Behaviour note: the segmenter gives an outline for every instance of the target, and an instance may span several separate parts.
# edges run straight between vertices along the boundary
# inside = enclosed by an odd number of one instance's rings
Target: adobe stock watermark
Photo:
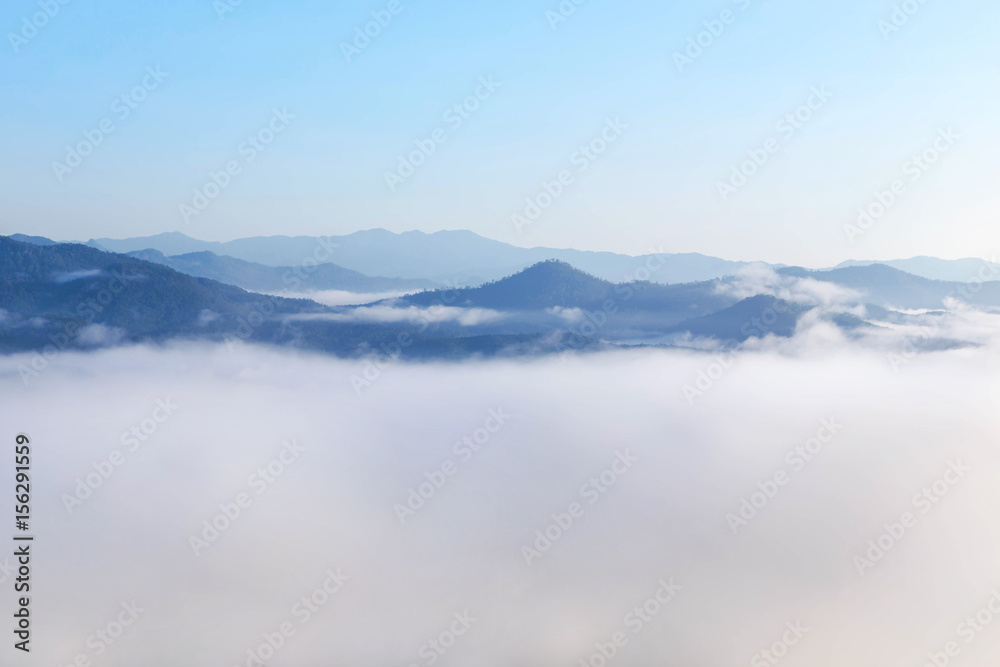
[[[333,251],[340,246],[328,237],[318,237],[313,252],[302,259],[297,265],[290,267],[282,276],[282,283],[287,290],[294,291],[301,289],[304,283],[308,282],[320,265],[332,261]],[[274,315],[277,306],[273,297],[252,304],[250,312],[245,316],[237,316],[237,325],[234,333],[225,333],[222,338],[228,350],[234,352],[238,344],[247,342],[252,338],[254,331],[260,327]]]
[[[816,433],[801,445],[797,445],[786,453],[784,461],[788,468],[781,468],[765,479],[757,483],[757,490],[747,496],[741,497],[739,508],[734,512],[727,513],[725,519],[734,535],[749,524],[779,493],[783,487],[787,486],[795,474],[800,472],[832,442],[843,428],[843,424],[838,423],[836,417],[821,420],[821,424]]]
[[[576,13],[577,9],[588,2],[588,0],[562,0],[554,10],[546,10],[545,17],[550,27],[553,31],[557,30],[560,24],[565,22]]]
[[[255,330],[259,328],[273,316],[276,310],[276,302],[272,297],[261,301],[254,302],[246,316],[237,316],[235,332],[223,334],[223,340],[229,352],[234,352],[238,343],[242,343],[251,339]]]
[[[242,173],[244,166],[250,164],[274,142],[276,138],[284,132],[295,117],[284,108],[280,110],[275,108],[269,121],[237,146],[238,158],[228,160],[220,171],[209,171],[209,179],[203,186],[194,188],[191,204],[186,202],[179,204],[179,213],[186,224],[190,224],[192,217],[199,215],[230,186],[234,177]]]
[[[394,18],[403,12],[405,8],[400,0],[390,0],[384,9],[379,9],[371,14],[372,20],[355,27],[353,40],[349,41],[342,41],[339,47],[347,63],[351,63],[353,59],[361,55],[382,32],[386,28],[393,22]]]
[[[747,150],[747,159],[733,167],[728,181],[717,181],[717,191],[724,202],[748,183],[750,179],[754,176],[821,110],[833,96],[825,84],[812,87],[809,96],[802,105],[787,113],[773,126],[778,135],[769,137],[760,146]]]
[[[361,372],[352,374],[349,379],[356,395],[360,397],[364,391],[371,388],[382,376],[385,371],[402,357],[403,351],[415,343],[414,335],[407,331],[401,331],[393,341],[382,343],[370,356],[366,357]],[[444,282],[450,288],[443,291],[439,290],[439,295],[429,307],[418,312],[419,325],[418,332],[422,333],[431,326],[437,313],[455,303],[457,297],[455,292],[460,282],[456,279],[449,279]]]
[[[110,106],[110,110],[115,117],[109,116],[100,120],[95,128],[82,130],[83,139],[74,145],[65,146],[66,153],[63,162],[53,161],[51,167],[59,183],[63,182],[66,177],[83,164],[84,160],[94,152],[118,127],[115,121],[124,122],[148,97],[150,93],[158,89],[169,73],[163,72],[159,66],[145,68],[145,74],[139,84],[114,99]]]
[[[698,371],[694,384],[687,384],[682,387],[682,391],[689,405],[693,405],[696,399],[701,397],[711,390],[719,380],[723,378],[735,363],[738,358],[738,350],[729,350],[712,356],[712,361]],[[755,316],[743,324],[741,328],[741,334],[749,338],[753,337],[762,338],[771,333],[780,316],[789,312],[788,308],[780,302],[775,302],[773,306],[768,306],[762,310],[759,317]]]
[[[884,531],[874,539],[869,541],[865,552],[852,558],[859,575],[863,576],[887,555],[902,539],[910,531],[916,526],[920,518],[928,513],[948,495],[952,488],[958,484],[972,469],[957,459],[949,462],[949,468],[941,477],[925,487],[911,498],[911,504],[918,513],[907,511],[902,513],[897,522],[883,524]]]
[[[520,550],[528,566],[530,566],[545,553],[571,529],[585,514],[586,506],[581,502],[574,501],[569,504],[565,511],[551,514],[552,522],[542,528],[535,531],[535,541],[530,545],[523,545]],[[630,471],[633,465],[640,460],[627,450],[616,452],[616,457],[607,468],[581,485],[578,496],[588,505],[592,505],[606,495],[619,479]]]
[[[247,648],[245,663],[234,663],[233,667],[261,667],[278,653],[296,633],[295,620],[301,626],[306,624],[331,601],[334,595],[340,592],[350,577],[342,572],[339,568],[326,570],[323,582],[312,591],[293,604],[289,611],[289,617],[279,623],[273,631],[264,632],[261,636],[262,640],[258,645]]]
[[[672,602],[682,588],[672,578],[662,578],[657,582],[658,587],[651,596],[640,604],[636,605],[624,616],[623,625],[631,631],[633,635],[637,635],[662,612],[667,605]],[[605,667],[611,660],[617,656],[620,649],[629,644],[629,638],[624,630],[617,630],[605,641],[596,642],[592,653],[579,661],[579,667]]]
[[[135,453],[156,434],[162,425],[167,422],[180,407],[168,396],[164,399],[156,399],[154,408],[147,417],[134,424],[127,430],[122,433],[119,440],[125,451],[118,449],[112,451],[105,459],[92,463],[93,472],[89,472],[84,477],[75,479],[76,485],[72,494],[63,493],[61,499],[68,513],[72,514],[76,508],[82,507],[87,500],[112,477],[116,470],[126,462],[129,454]]]
[[[424,474],[425,481],[414,488],[409,488],[405,504],[395,503],[393,508],[401,524],[405,524],[407,520],[411,518],[430,501],[459,470],[462,464],[469,463],[476,454],[491,442],[494,435],[498,433],[511,417],[500,407],[489,410],[483,425],[454,443],[452,451],[458,461],[450,458],[445,460],[435,469]]]
[[[941,325],[936,319],[931,326],[920,327],[916,334],[907,335],[900,347],[887,353],[887,359],[893,371],[898,374],[901,368],[916,358],[919,352],[917,343],[922,340],[931,340],[941,332]],[[1000,274],[1000,266],[996,262],[995,255],[990,261],[984,260],[975,278],[951,290],[944,299],[945,303],[952,299],[960,303],[970,304],[973,297],[982,290],[984,283],[995,280]]]
[[[5,557],[0,563],[0,584],[5,583],[12,575],[17,574],[17,567],[10,562],[10,557]]]
[[[884,39],[888,41],[891,35],[901,30],[910,20],[914,16],[926,5],[929,0],[904,0],[903,2],[893,5],[893,10],[888,18],[879,20],[878,27]]]
[[[16,33],[11,30],[7,36],[15,54],[18,54],[22,47],[39,34],[42,29],[48,25],[51,20],[60,13],[62,7],[68,5],[71,0],[39,0],[38,5],[40,11],[22,17],[20,30]]]
[[[752,667],[769,667],[775,665],[788,654],[791,648],[799,643],[808,632],[809,628],[804,626],[798,621],[790,621],[785,623],[785,630],[781,637],[766,648],[755,654],[750,663]]]
[[[47,344],[39,351],[34,352],[28,364],[19,364],[18,371],[23,383],[27,386],[31,380],[40,376],[57,356],[75,342],[79,343],[81,336],[85,335],[89,328],[97,325],[92,323],[103,310],[113,302],[117,295],[130,286],[131,282],[142,277],[139,273],[127,273],[123,271],[110,270],[111,277],[105,286],[77,304],[74,314],[78,319],[68,319],[60,333],[53,333],[48,336],[51,343]]]
[[[572,169],[564,169],[559,172],[552,181],[542,180],[540,189],[536,195],[525,198],[525,207],[519,212],[511,215],[511,220],[517,232],[522,234],[524,229],[538,220],[542,213],[553,205],[577,179]],[[618,118],[606,120],[604,127],[600,133],[590,141],[580,146],[570,157],[570,165],[576,168],[576,173],[581,174],[585,172],[601,157],[606,154],[610,147],[620,139],[629,127]]]
[[[187,540],[194,554],[197,558],[214,543],[242,516],[243,512],[253,504],[253,497],[247,492],[240,492],[230,501],[219,504],[219,513],[209,519],[203,521],[200,533],[190,535]],[[288,467],[298,460],[305,448],[294,439],[284,441],[278,454],[264,466],[259,468],[247,478],[247,484],[257,497],[262,495],[286,472]]]
[[[89,652],[83,651],[76,655],[66,667],[90,667],[94,664],[91,657],[98,658],[106,653],[125,632],[145,611],[144,607],[139,607],[135,599],[131,603],[123,602],[119,605],[120,609],[112,620],[89,635],[84,643]]]
[[[940,159],[944,155],[950,151],[961,137],[951,128],[941,128],[933,143],[921,152],[908,159],[902,166],[902,177],[893,180],[885,190],[875,192],[872,200],[866,205],[858,209],[858,215],[855,224],[844,224],[843,230],[849,242],[853,244],[866,233],[893,208],[908,190],[908,183],[917,183]]]
[[[644,265],[637,268],[630,274],[624,274],[621,283],[614,286],[615,297],[606,299],[600,308],[584,312],[582,322],[570,326],[567,332],[570,336],[560,341],[559,350],[563,353],[569,353],[582,349],[592,337],[597,335],[608,323],[610,318],[619,313],[623,303],[629,301],[641,287],[635,283],[647,281],[667,263],[662,245],[658,250],[650,248],[652,254],[646,257]]]
[[[1000,616],[1000,590],[994,588],[988,601],[978,610],[968,616],[956,626],[954,633],[957,637],[948,641],[938,650],[933,650],[927,653],[927,660],[921,667],[946,667],[962,653],[963,646],[959,643],[960,638],[966,647],[971,644],[984,632],[988,629],[996,618]]]
[[[392,193],[409,178],[437,151],[438,147],[447,142],[450,137],[445,127],[437,127],[427,137],[413,141],[415,148],[407,154],[398,156],[396,169],[384,171],[384,180]],[[480,107],[482,103],[489,99],[503,83],[494,81],[493,75],[479,77],[477,86],[472,93],[459,102],[446,109],[442,115],[442,119],[452,131],[458,130]]]
[[[239,6],[243,4],[244,0],[213,0],[212,5],[220,21],[220,22],[225,20],[227,14],[234,13]]]
[[[455,645],[458,639],[465,635],[479,619],[472,616],[468,608],[462,612],[455,612],[452,616],[452,620],[448,627],[436,636],[430,639],[420,646],[417,651],[418,656],[423,659],[423,665],[433,665]],[[419,663],[410,663],[408,667],[420,667]]]
[[[728,8],[721,11],[717,17],[701,22],[704,29],[693,35],[688,37],[686,47],[673,53],[673,60],[679,72],[683,73],[686,67],[690,66],[706,52],[726,31],[729,26],[735,23],[739,14]],[[750,6],[753,0],[732,0],[732,4],[736,4],[740,11],[746,11]]]

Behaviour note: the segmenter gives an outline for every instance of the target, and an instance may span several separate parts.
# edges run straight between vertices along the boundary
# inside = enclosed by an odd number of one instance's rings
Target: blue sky
[[[1000,139],[995,128],[1000,55],[996,35],[1000,6],[987,0],[910,2],[912,15],[897,14],[898,30],[879,29],[902,3],[852,0],[836,3],[748,0],[687,3],[588,0],[552,26],[559,2],[518,0],[498,4],[366,1],[347,3],[245,0],[219,15],[223,0],[169,0],[159,3],[42,0],[53,14],[35,34],[23,23],[41,10],[37,1],[9,0],[0,17],[0,117],[4,127],[0,182],[0,233],[25,232],[65,239],[135,236],[176,230],[211,241],[263,234],[341,234],[379,226],[396,231],[464,229],[523,246],[545,245],[643,254],[650,248],[818,266],[855,258],[991,256],[1000,246],[996,178]],[[764,146],[777,147],[741,186],[723,200],[718,184]],[[438,130],[434,152],[391,190],[385,176]],[[870,208],[895,180],[903,185],[883,215],[857,234],[858,207]],[[392,18],[348,63],[343,46],[379,12]],[[776,123],[809,101],[814,87],[829,94],[789,136]],[[928,150],[948,127],[955,138],[915,180],[909,158]],[[577,152],[614,120],[626,128],[593,160]],[[563,171],[568,183],[537,217],[518,229],[511,216],[531,212],[526,197],[542,204]],[[95,137],[102,123],[114,128],[69,172],[66,148]],[[458,127],[444,114],[478,90],[481,95]],[[700,35],[705,47],[680,70],[674,56]],[[243,142],[262,131],[273,140],[256,151]],[[235,163],[225,187],[214,191],[211,178]],[[294,118],[270,126],[276,109]],[[207,185],[212,198],[192,215]],[[485,96],[482,78],[500,84]],[[157,83],[146,68],[166,74]]]

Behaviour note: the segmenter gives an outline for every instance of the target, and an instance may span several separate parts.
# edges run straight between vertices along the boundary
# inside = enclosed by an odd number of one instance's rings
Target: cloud
[[[498,321],[506,315],[495,310],[480,308],[466,308],[443,306],[420,308],[416,306],[398,307],[390,305],[373,305],[352,308],[339,313],[299,314],[289,316],[287,320],[323,320],[343,322],[359,322],[392,323],[404,322],[413,323],[441,323],[454,322],[464,326],[473,326]]]
[[[63,354],[25,388],[17,370],[31,355],[0,357],[0,404],[34,443],[34,471],[45,480],[34,491],[32,515],[44,544],[33,561],[41,582],[31,604],[45,613],[45,634],[24,665],[68,664],[87,649],[87,637],[116,618],[121,603],[135,601],[147,611],[100,657],[101,665],[240,664],[288,619],[295,630],[272,660],[279,664],[422,665],[421,646],[449,631],[455,614],[467,610],[478,620],[441,657],[442,664],[525,665],[579,664],[620,630],[629,642],[618,649],[618,664],[748,664],[759,650],[781,640],[787,622],[802,622],[809,632],[788,654],[798,664],[882,665],[914,661],[951,637],[956,625],[990,600],[1000,551],[998,380],[984,369],[1000,367],[998,345],[920,355],[895,372],[882,349],[862,347],[819,320],[784,342],[763,341],[720,364],[717,353],[648,350],[552,357],[533,361],[449,364],[383,363],[372,386],[359,397],[350,382],[366,363],[245,346],[138,346]],[[338,568],[351,578],[303,625],[291,610]],[[862,576],[855,562],[906,510],[917,520]],[[955,459],[972,468],[923,514],[912,499],[947,474]],[[805,450],[826,419],[840,426],[819,452]],[[224,527],[198,557],[189,538],[206,534],[205,521]],[[683,587],[668,605],[650,603],[664,578]],[[529,567],[521,548],[540,544],[537,531],[557,536]],[[306,449],[293,463],[272,464],[292,438]],[[636,634],[627,614],[647,604],[656,611]],[[693,404],[683,392],[703,376],[708,386]],[[70,514],[64,500],[82,489],[91,495]],[[402,525],[395,505],[421,505]],[[615,462],[625,452],[639,460],[625,472]],[[750,516],[734,535],[728,514]],[[489,434],[491,410],[507,417]],[[970,313],[967,328],[987,323]],[[177,407],[160,422],[163,403]],[[236,515],[240,493],[251,501]],[[263,474],[274,479],[257,494]]]
[[[76,338],[77,343],[81,345],[90,347],[109,346],[119,343],[124,337],[126,333],[123,329],[115,327],[111,327],[101,324],[91,324],[81,328]]]
[[[308,299],[329,306],[361,305],[399,297],[409,293],[400,291],[373,293],[359,293],[336,290],[319,290],[307,292],[273,292],[273,296],[296,299]]]
[[[546,309],[546,312],[552,315],[557,316],[572,324],[582,321],[585,316],[585,311],[580,308],[570,308],[559,306],[556,306]]]
[[[760,294],[766,294],[800,305],[820,307],[827,311],[843,311],[850,306],[857,305],[863,298],[862,292],[829,282],[808,278],[781,275],[772,268],[762,264],[754,264],[744,267],[736,273],[732,280],[719,282],[718,290],[722,293],[731,295],[742,300]]]
[[[199,314],[197,321],[199,326],[205,326],[219,318],[219,314],[209,309],[203,309]]]
[[[90,270],[81,270],[70,272],[59,273],[54,276],[53,281],[58,284],[62,284],[78,280],[106,275],[101,269],[92,269]]]

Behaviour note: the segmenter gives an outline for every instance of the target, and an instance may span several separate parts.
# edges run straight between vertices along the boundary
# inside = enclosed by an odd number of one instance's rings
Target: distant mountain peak
[[[494,285],[506,284],[511,285],[528,282],[540,287],[550,287],[556,283],[575,283],[579,285],[608,285],[608,281],[596,277],[586,272],[576,268],[564,261],[556,259],[548,259],[534,264],[508,277],[495,281]]]
[[[45,237],[28,235],[17,233],[9,235],[9,238],[16,241],[41,246],[47,246],[56,245],[57,242]]]
[[[597,279],[592,275],[574,267],[570,263],[557,259],[547,259],[535,263],[514,275],[529,274],[550,274],[557,275],[578,274],[581,276]]]

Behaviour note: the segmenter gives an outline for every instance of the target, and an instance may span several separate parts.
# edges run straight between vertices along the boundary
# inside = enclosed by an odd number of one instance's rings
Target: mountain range
[[[251,291],[270,293],[283,292],[309,292],[323,290],[338,290],[357,293],[405,292],[440,286],[437,282],[421,279],[389,278],[368,276],[332,263],[308,263],[304,265],[285,267],[276,267],[219,255],[206,251],[167,256],[157,250],[146,249],[126,253],[130,256],[164,265],[192,276],[209,278]]]
[[[152,249],[169,256],[207,251],[269,266],[298,266],[320,247],[329,252],[328,261],[366,275],[429,280],[448,285],[473,285],[505,277],[543,260],[558,259],[598,277],[617,282],[646,277],[643,267],[654,266],[648,277],[655,282],[674,283],[707,280],[732,274],[748,264],[695,254],[673,254],[651,249],[650,254],[637,257],[613,253],[544,248],[522,248],[482,237],[468,231],[444,231],[428,234],[416,231],[399,234],[379,229],[332,237],[280,236],[244,238],[227,242],[207,242],[194,239],[177,232],[121,240],[102,238],[89,240],[87,244],[100,249],[122,253]]]
[[[771,272],[760,285],[743,276],[667,285],[644,280],[607,281],[554,258],[539,262],[504,278],[473,287],[438,287],[357,306],[328,307],[310,300],[263,295],[183,270],[212,271],[269,286],[282,269],[202,253],[168,257],[149,251],[127,254],[111,253],[81,244],[43,244],[0,237],[0,352],[80,349],[136,342],[160,343],[174,340],[243,341],[320,351],[350,357],[383,352],[415,358],[459,358],[471,355],[517,355],[638,345],[735,345],[752,337],[791,336],[804,316],[826,321],[849,335],[913,323],[923,310],[941,312],[948,296],[980,308],[1000,308],[1000,281],[976,285],[930,280],[883,265],[850,266],[821,272],[787,266]],[[329,264],[329,279],[375,280]],[[947,346],[949,341],[927,341],[926,345]]]
[[[974,258],[968,258],[953,260],[945,260],[933,257],[922,256],[906,259],[879,261],[864,261],[850,260],[839,264],[836,268],[841,268],[882,264],[921,277],[945,281],[964,282],[993,275],[993,279],[1000,278],[1000,264],[992,261]]]
[[[154,250],[167,257],[206,252],[273,267],[298,267],[320,248],[329,255],[323,260],[364,275],[422,280],[455,286],[475,285],[504,277],[546,259],[558,259],[595,276],[615,282],[646,279],[666,284],[704,281],[728,276],[755,262],[731,261],[695,253],[669,253],[651,247],[649,254],[636,257],[614,253],[545,248],[523,248],[482,237],[470,231],[442,231],[429,234],[417,231],[394,233],[379,228],[330,237],[286,236],[255,237],[223,242],[203,241],[175,232],[143,237],[120,239],[100,238],[87,241],[92,247],[120,253]],[[846,261],[834,268],[882,264],[928,279],[963,282],[976,278],[984,269],[994,276],[1000,276],[1000,264],[975,258],[946,260],[930,257],[877,261]],[[45,238],[12,235],[15,240],[37,243],[55,243]]]

